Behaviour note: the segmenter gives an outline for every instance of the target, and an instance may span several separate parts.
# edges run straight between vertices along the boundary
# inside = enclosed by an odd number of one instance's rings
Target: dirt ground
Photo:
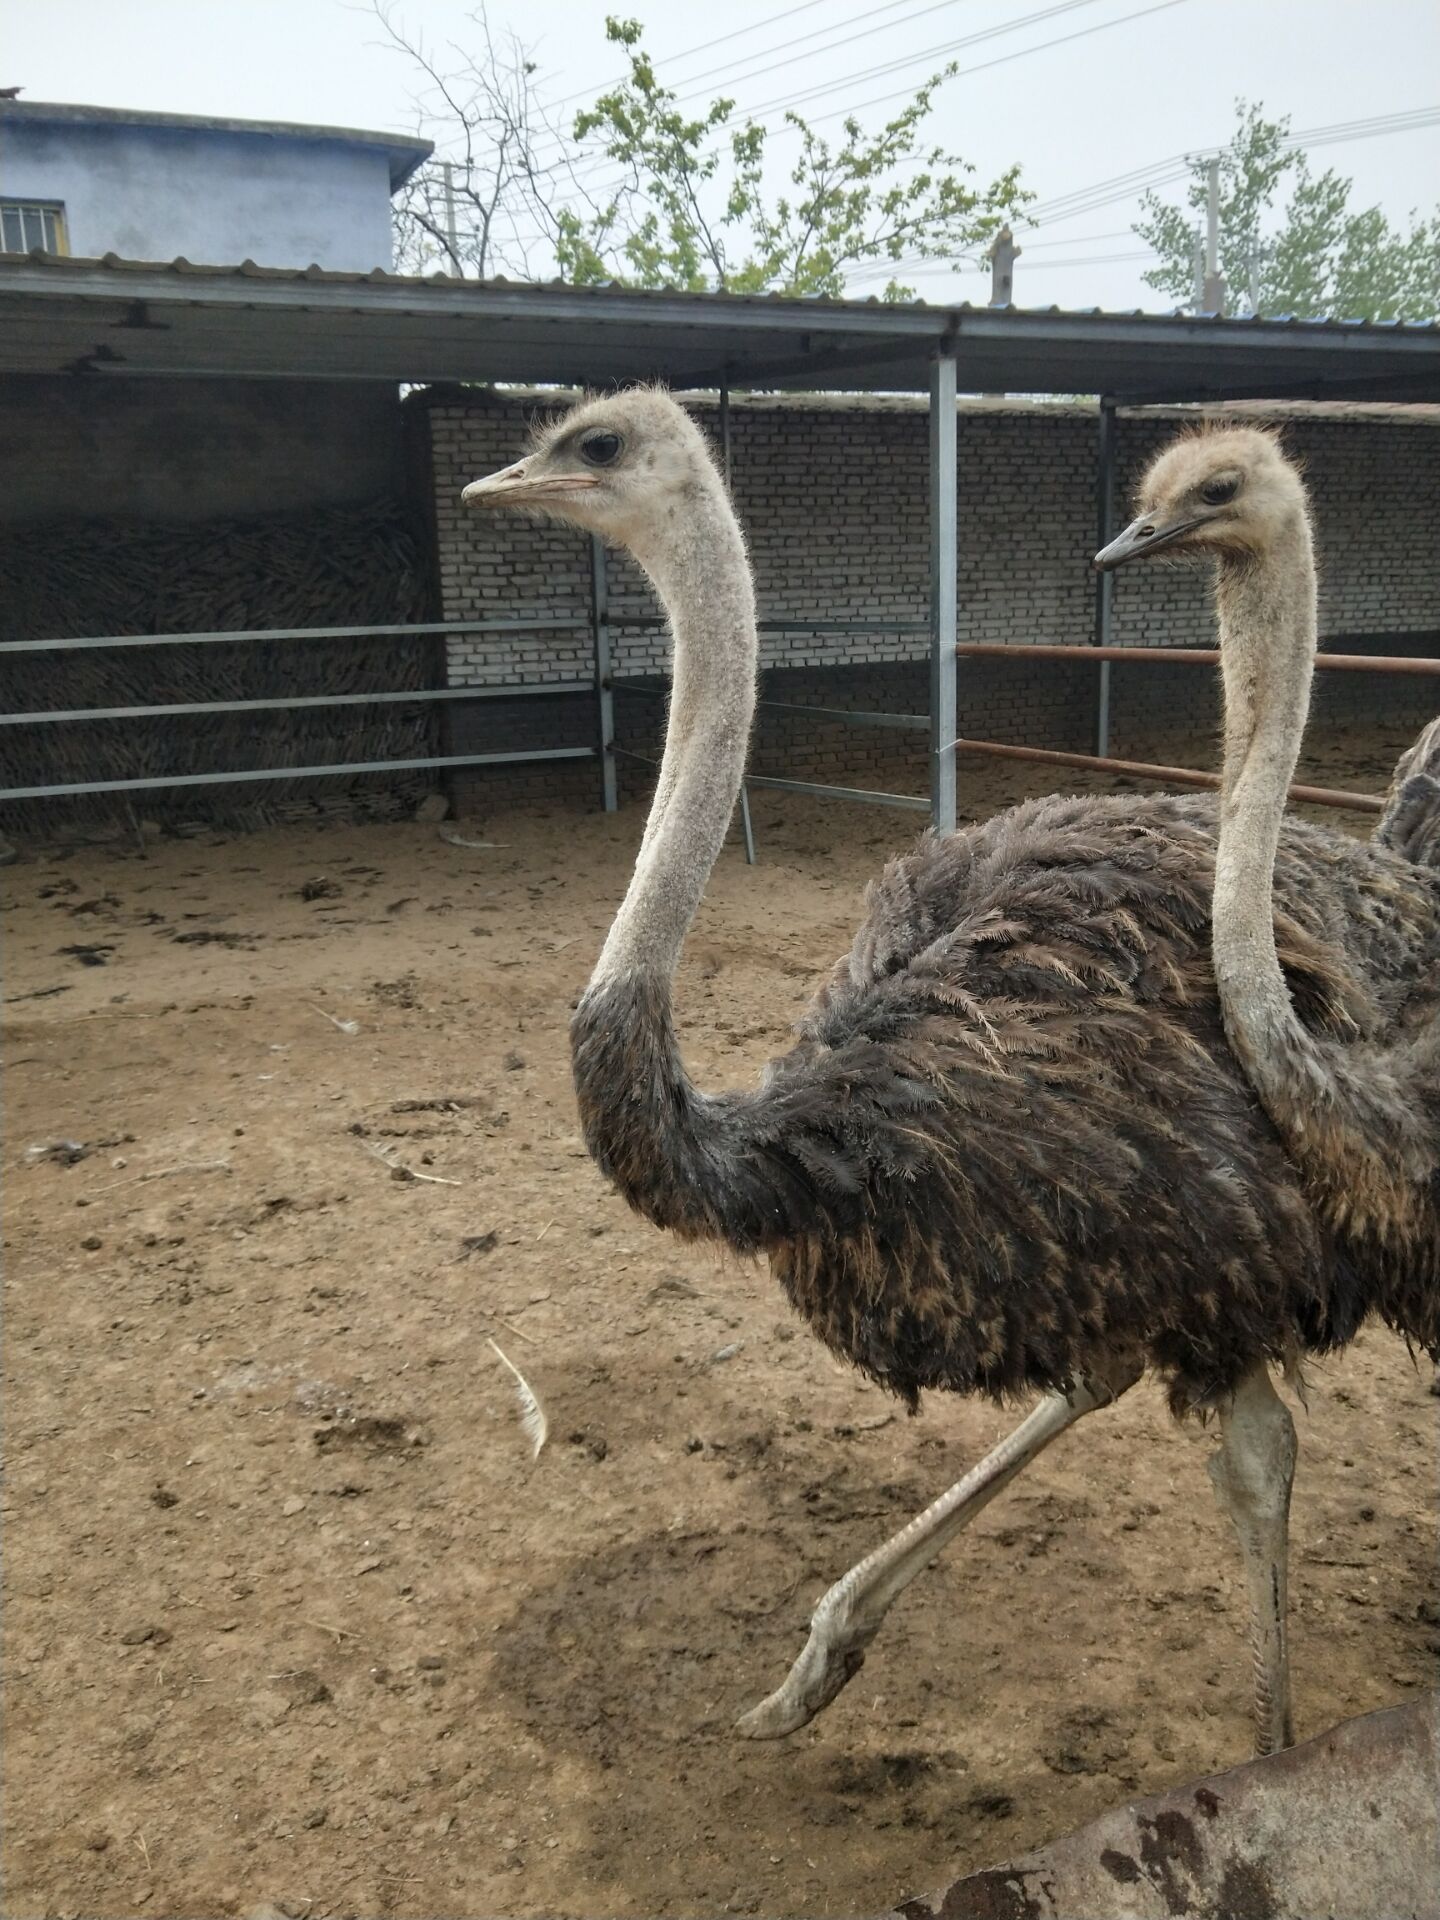
[[[738,1743],[731,1720],[781,1678],[821,1589],[990,1446],[1009,1422],[992,1407],[932,1397],[913,1421],[811,1341],[763,1270],[671,1244],[608,1194],[580,1147],[569,1090],[565,1024],[634,857],[641,812],[496,816],[460,829],[497,847],[459,848],[422,825],[117,842],[35,855],[6,872],[5,1817],[6,1916],[226,1916],[266,1903],[297,1916],[863,1914],[1042,1841],[1120,1800],[1247,1757],[1248,1678],[1238,1555],[1208,1496],[1206,1433],[1172,1425],[1148,1384],[1062,1441],[900,1602],[860,1676],[815,1726],[777,1746]],[[1300,1731],[1401,1699],[1435,1677],[1436,1401],[1399,1340],[1374,1332],[1312,1376],[1295,1500],[1293,1594]],[[864,877],[913,831],[907,816],[764,795],[755,804],[763,864],[724,853],[681,972],[680,1019],[693,1069],[711,1084],[752,1076],[850,934]],[[532,1464],[495,1341],[526,1374],[549,1412],[550,1443]],[[1333,783],[1376,786],[1376,743],[1348,743],[1318,763]],[[1011,769],[961,786],[984,811],[1049,781]]]

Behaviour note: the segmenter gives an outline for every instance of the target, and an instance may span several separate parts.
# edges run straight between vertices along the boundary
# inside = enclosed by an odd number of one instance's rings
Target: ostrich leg
[[[863,1664],[866,1649],[898,1594],[930,1564],[946,1544],[1053,1440],[1086,1414],[1117,1399],[1140,1376],[1140,1365],[1117,1365],[1105,1376],[1082,1379],[1069,1396],[1048,1393],[1024,1421],[962,1478],[898,1532],[850,1570],[825,1593],[812,1614],[808,1641],[779,1688],[738,1720],[736,1731],[751,1739],[777,1738],[799,1729],[830,1703]]]
[[[1218,1502],[1229,1515],[1240,1539],[1248,1594],[1255,1683],[1256,1750],[1263,1757],[1293,1744],[1286,1623],[1288,1518],[1297,1446],[1292,1418],[1271,1384],[1267,1368],[1262,1364],[1245,1377],[1221,1417],[1222,1446],[1208,1466]]]

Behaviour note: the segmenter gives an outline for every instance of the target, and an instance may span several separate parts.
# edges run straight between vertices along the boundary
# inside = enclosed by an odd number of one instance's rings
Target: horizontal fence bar
[[[968,643],[957,645],[956,654],[968,658],[1043,659],[1085,662],[1107,661],[1214,667],[1222,657],[1217,649],[1107,646],[1075,644],[1020,644]],[[1413,656],[1378,656],[1320,652],[1315,657],[1314,666],[1320,670],[1426,675],[1440,675],[1440,658]]]
[[[165,704],[96,709],[54,710],[0,714],[0,726],[22,726],[31,724],[170,717],[262,711],[469,700],[593,694],[593,684],[589,681],[498,687],[469,687],[245,700]]]
[[[117,648],[384,637],[499,635],[572,629],[589,633],[590,623],[588,612],[523,618],[501,617],[474,621],[361,626],[314,627],[48,638],[0,642],[0,659],[7,653],[93,650]],[[771,634],[928,633],[928,623],[905,620],[873,620],[794,621],[761,619],[758,630]],[[613,616],[609,623],[614,628],[635,631],[664,631],[667,622],[655,616]]]
[[[434,623],[188,632],[141,635],[113,635],[0,642],[0,660],[10,653],[89,650],[133,647],[384,637],[417,637],[443,635],[508,634],[567,629],[589,632],[588,614],[540,616],[527,619],[502,618],[455,623]]]
[[[840,709],[804,703],[769,700],[762,697],[756,703],[761,710],[792,712],[833,719],[853,725],[925,731],[930,725],[929,716],[876,710]],[[670,687],[617,679],[610,683],[615,691],[656,699],[669,698]]]
[[[864,803],[901,808],[929,814],[931,805],[927,798],[894,794],[882,791],[854,788],[757,775],[746,773],[745,786],[797,792]]]
[[[904,619],[891,620],[877,617],[860,619],[848,618],[814,621],[761,618],[756,623],[759,632],[773,634],[793,633],[822,635],[833,633],[903,633],[930,634],[929,622]],[[612,615],[610,622],[612,627],[629,631],[663,631],[668,624],[664,619],[648,615]]]
[[[11,788],[0,790],[0,801],[118,792],[153,790],[357,774],[402,772],[452,766],[485,766],[595,757],[595,748],[586,746],[471,755],[455,755],[310,766],[259,769]]]
[[[761,698],[757,704],[763,710],[802,713],[857,725],[926,731],[930,725],[928,716],[890,711],[839,709],[795,702],[774,701]]]
[[[961,738],[952,743],[957,752],[1130,776],[1135,778],[1204,789],[1218,789],[1221,783],[1219,775],[1192,769]],[[1293,801],[1377,814],[1383,811],[1384,800],[1375,796],[1296,784],[1289,787],[1289,797]],[[1076,650],[1085,654],[1096,650],[1081,648]]]
[[[742,786],[806,793],[819,796],[894,807],[928,813],[931,807],[928,799],[912,796],[897,795],[881,791],[837,786],[758,775],[746,772]],[[617,746],[614,751],[622,757],[653,767],[659,765],[654,759]]]

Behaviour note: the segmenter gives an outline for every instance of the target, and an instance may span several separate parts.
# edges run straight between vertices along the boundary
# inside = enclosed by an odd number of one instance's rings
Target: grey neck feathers
[[[757,643],[753,589],[743,538],[719,479],[707,471],[674,516],[634,539],[632,550],[652,580],[669,616],[674,642],[673,689],[662,771],[634,875],[591,980],[593,989],[624,975],[642,975],[668,988],[687,932],[725,838],[740,790],[754,710]]]
[[[1217,591],[1225,704],[1224,762],[1214,901],[1214,959],[1225,1011],[1242,1029],[1294,1016],[1275,948],[1272,911],[1274,865],[1289,786],[1299,756],[1306,720],[1317,637],[1315,574],[1309,527],[1298,512],[1268,553],[1251,563],[1222,562]]]
[[[1267,1113],[1329,1212],[1363,1229],[1387,1232],[1401,1221],[1413,1199],[1400,1137],[1405,1129],[1383,1057],[1371,1049],[1319,1041],[1298,1019],[1277,954],[1273,920],[1273,876],[1287,796],[1303,738],[1317,641],[1316,584],[1310,528],[1299,509],[1267,552],[1246,564],[1222,562],[1217,591],[1225,704],[1224,764],[1213,904],[1213,964],[1227,1035]]]

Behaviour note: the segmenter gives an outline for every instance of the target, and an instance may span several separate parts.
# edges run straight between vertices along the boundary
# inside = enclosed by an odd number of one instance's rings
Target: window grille
[[[26,253],[38,248],[57,254],[68,254],[64,209],[62,204],[4,199],[0,201],[0,238],[6,253]]]

